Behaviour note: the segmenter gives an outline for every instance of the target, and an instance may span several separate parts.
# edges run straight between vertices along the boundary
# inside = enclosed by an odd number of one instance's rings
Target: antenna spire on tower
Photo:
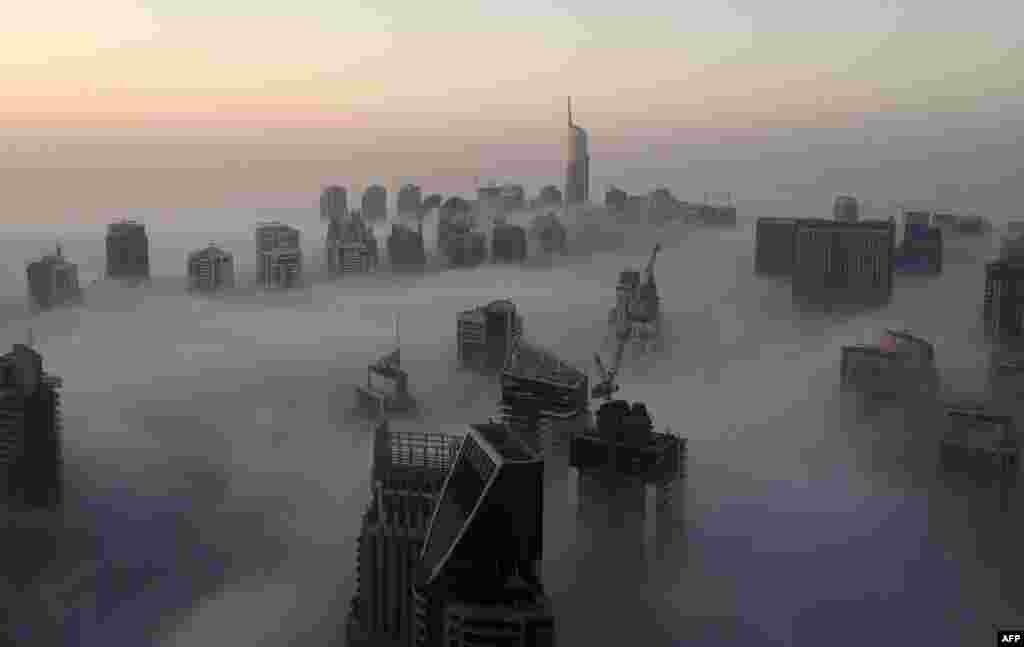
[[[568,125],[572,126],[571,101],[571,96],[567,97],[567,109],[568,121]]]

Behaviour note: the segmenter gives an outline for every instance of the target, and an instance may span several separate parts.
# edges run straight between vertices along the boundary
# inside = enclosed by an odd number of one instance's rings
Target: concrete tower
[[[569,97],[567,106],[568,110],[568,154],[566,170],[566,179],[565,202],[569,204],[585,202],[589,200],[589,165],[590,159],[588,147],[588,136],[586,131],[573,123],[571,111],[571,97]]]

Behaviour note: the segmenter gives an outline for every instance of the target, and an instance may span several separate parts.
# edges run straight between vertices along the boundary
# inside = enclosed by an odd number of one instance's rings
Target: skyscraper
[[[385,220],[387,215],[387,192],[384,186],[377,185],[372,185],[364,191],[362,198],[361,209],[362,216],[366,222],[373,222]]]
[[[190,253],[187,258],[187,264],[188,284],[190,289],[211,290],[232,286],[234,282],[233,256],[211,243],[208,247]]]
[[[144,225],[133,221],[123,220],[109,225],[106,240],[106,276],[110,278],[143,278],[148,279],[150,274],[148,239]]]
[[[61,502],[61,428],[59,390],[63,383],[60,378],[47,375],[43,369],[41,356],[27,345],[15,344],[11,352],[0,357],[0,477],[7,496],[35,507],[51,507]]]
[[[460,647],[472,645],[516,645],[520,647],[553,647],[556,638],[551,603],[543,590],[539,572],[543,539],[543,460],[504,424],[471,425],[448,475],[426,534],[413,592],[416,614],[416,647]]]
[[[397,199],[397,212],[399,216],[406,215],[418,215],[422,204],[422,191],[419,186],[412,184],[405,184],[399,191]]]
[[[343,218],[348,214],[347,196],[347,192],[345,188],[337,185],[332,185],[325,188],[321,194],[320,203],[320,215],[322,221],[338,220]]]
[[[566,171],[566,182],[565,199],[567,204],[581,203],[589,200],[589,193],[590,159],[588,147],[588,136],[586,131],[573,123],[571,111],[571,96],[568,101],[568,134],[567,145],[568,153]]]
[[[79,284],[77,266],[63,258],[59,244],[55,254],[47,254],[40,259],[31,263],[27,267],[27,276],[30,300],[33,306],[42,309],[77,300],[82,295]]]
[[[415,635],[415,614],[411,595],[413,581],[429,523],[436,501],[461,442],[459,438],[439,433],[391,430],[386,421],[377,425],[374,440],[371,501],[364,515],[358,545],[358,583],[347,625],[348,645],[354,647],[365,645],[413,647]]]
[[[297,284],[301,277],[302,267],[302,257],[300,243],[300,231],[282,223],[272,222],[260,225],[256,232],[256,240],[258,248],[260,281],[266,287],[276,286],[281,287],[289,287]]]

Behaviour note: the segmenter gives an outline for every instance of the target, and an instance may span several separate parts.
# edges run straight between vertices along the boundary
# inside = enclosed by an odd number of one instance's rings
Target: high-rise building
[[[553,185],[547,185],[542,188],[539,193],[537,202],[540,207],[546,206],[561,205],[563,198],[562,191]]]
[[[503,423],[471,425],[443,487],[428,528],[413,589],[416,618],[416,647],[467,647],[471,645],[516,645],[522,647],[552,647],[555,642],[555,627],[550,601],[544,593],[539,571],[543,548],[543,460]]]
[[[997,338],[1015,338],[1024,336],[1024,292],[1020,286],[1024,286],[1024,264],[1012,261],[1001,260],[986,263],[986,279],[983,312],[987,332]]]
[[[211,243],[205,248],[189,253],[187,260],[187,272],[189,289],[197,290],[215,290],[234,285],[233,255]]]
[[[755,248],[755,273],[761,275],[788,276],[792,275],[795,259],[796,229],[800,219],[794,218],[762,217],[756,221]]]
[[[278,222],[263,223],[257,228],[256,236],[259,258],[259,278],[264,287],[290,287],[296,285],[301,280],[302,268],[302,256],[300,244],[300,233],[297,229]]]
[[[139,278],[148,279],[150,275],[148,238],[144,224],[128,220],[123,220],[109,225],[106,237],[106,276],[110,278]]]
[[[387,216],[387,192],[386,188],[380,185],[370,185],[364,192],[362,196],[361,211],[363,218],[368,222],[376,222],[386,220]]]
[[[606,191],[605,200],[605,205],[614,212],[619,213],[625,211],[627,201],[629,196],[625,191],[614,186],[612,186]]]
[[[55,254],[47,254],[40,259],[27,265],[27,278],[30,301],[33,306],[40,309],[47,309],[54,306],[75,301],[81,297],[81,290],[79,284],[77,266],[63,258],[59,244]]]
[[[418,216],[422,203],[422,191],[419,186],[412,184],[407,184],[402,186],[398,193],[396,209],[399,216]]]
[[[329,222],[326,243],[326,251],[328,271],[333,275],[348,273],[367,273],[377,264],[378,254],[377,240],[372,230],[366,223],[359,211],[352,211],[344,219],[333,219]]]
[[[358,583],[347,625],[349,647],[372,646],[414,647],[415,642],[415,616],[412,598],[412,586],[431,516],[449,470],[459,449],[460,439],[446,434],[391,430],[387,422],[381,422],[375,431],[371,477],[372,489],[371,500],[364,514],[358,544],[357,567]]]
[[[519,210],[525,208],[525,190],[522,185],[512,184],[506,184],[501,189],[501,194],[502,206],[504,210]]]
[[[0,357],[0,477],[8,499],[35,507],[53,507],[61,502],[61,423],[59,390],[62,385],[61,379],[44,373],[41,356],[28,345],[15,344],[12,351]]]
[[[503,369],[501,376],[501,398],[500,407],[503,421],[536,451],[542,447],[541,433],[545,422],[553,420],[572,420],[587,413],[589,391],[587,375],[544,349],[522,341],[518,341]]]
[[[565,200],[567,204],[581,203],[589,201],[590,177],[590,161],[587,131],[573,123],[571,109],[571,97],[568,103],[568,134]]]
[[[849,306],[882,306],[892,298],[895,263],[895,220],[849,222],[807,219],[796,224],[794,267],[792,278],[792,293],[795,303],[816,307]]]
[[[325,188],[321,194],[320,203],[320,215],[322,221],[327,221],[344,218],[348,214],[347,193],[346,188],[336,185],[332,185]]]
[[[492,261],[522,262],[526,260],[528,250],[527,235],[524,228],[516,225],[504,224],[494,225],[491,236],[491,253]]]
[[[460,312],[457,316],[457,349],[459,361],[466,365],[470,365],[489,370],[501,371],[523,333],[523,321],[514,304],[507,300],[496,300],[484,306]]]

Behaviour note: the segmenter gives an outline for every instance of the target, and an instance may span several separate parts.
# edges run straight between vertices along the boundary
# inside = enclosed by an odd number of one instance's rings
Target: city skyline
[[[378,182],[391,190],[409,181],[445,194],[473,192],[473,177],[522,182],[533,191],[545,184],[564,184],[563,103],[566,93],[576,98],[578,120],[591,134],[591,200],[613,182],[635,193],[645,189],[643,177],[695,198],[706,191],[731,190],[746,196],[802,181],[817,168],[873,168],[881,160],[895,167],[850,183],[873,187],[910,164],[927,164],[923,180],[900,178],[918,194],[941,182],[982,183],[1017,161],[997,148],[1024,137],[1021,42],[1008,26],[1019,23],[1021,9],[996,2],[937,8],[914,0],[871,6],[854,3],[826,10],[792,0],[759,9],[750,2],[674,4],[648,2],[620,10],[606,3],[521,4],[509,9],[491,2],[423,9],[305,1],[288,8],[221,2],[215,11],[190,2],[100,0],[85,7],[46,2],[18,8],[0,29],[6,47],[0,78],[4,93],[0,114],[0,182],[11,207],[4,221],[104,222],[112,211],[159,205],[174,209],[308,205],[325,183],[355,188]],[[710,187],[725,168],[736,178]],[[931,160],[948,147],[958,159]]]

